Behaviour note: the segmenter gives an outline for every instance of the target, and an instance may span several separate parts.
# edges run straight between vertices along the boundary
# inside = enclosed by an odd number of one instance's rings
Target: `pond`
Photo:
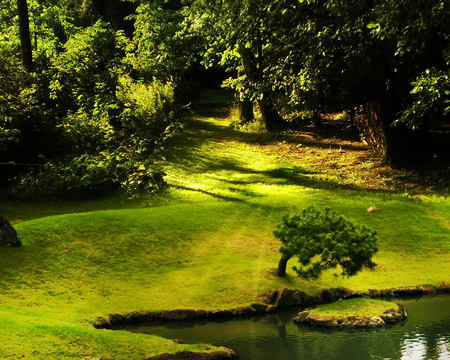
[[[222,345],[235,350],[241,360],[357,360],[373,359],[394,360],[450,360],[450,296],[443,295],[413,299],[394,300],[406,305],[408,312],[408,320],[401,324],[373,330],[325,330],[295,325],[291,320],[298,310],[291,309],[275,314],[265,315],[252,318],[219,322],[180,322],[163,325],[142,325],[125,327],[129,331],[152,334],[173,339],[182,339],[190,343],[202,342],[217,345]]]

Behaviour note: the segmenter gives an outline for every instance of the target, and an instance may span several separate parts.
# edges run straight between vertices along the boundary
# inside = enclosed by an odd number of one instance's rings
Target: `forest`
[[[450,290],[450,1],[439,0],[1,0],[0,8],[0,340],[0,359],[130,359],[228,359],[238,355],[242,360],[351,359],[445,359],[450,353],[450,319],[448,311]],[[299,323],[281,309],[292,307],[296,311],[333,302],[331,309],[352,318],[346,311],[357,309],[363,320],[376,316],[372,309],[393,310],[371,298],[396,300],[406,295],[426,295],[422,301],[404,300],[414,310],[401,333],[388,327],[393,340],[386,348],[380,334],[367,331],[351,357],[351,332],[338,339]],[[201,320],[208,323],[201,331],[198,324],[169,325],[179,320]],[[421,320],[427,306],[436,310],[434,323]],[[301,331],[308,335],[304,340],[292,341]],[[408,338],[413,325],[419,335]],[[265,318],[245,322],[250,315]],[[234,319],[221,325],[215,320]]]

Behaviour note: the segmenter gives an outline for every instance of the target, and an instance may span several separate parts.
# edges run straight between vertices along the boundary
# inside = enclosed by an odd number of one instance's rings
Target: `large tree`
[[[279,62],[273,69],[272,83],[279,84],[288,105],[294,108],[301,108],[312,111],[335,111],[360,109],[360,123],[366,139],[373,151],[382,156],[393,165],[400,166],[426,158],[429,125],[432,120],[443,120],[448,110],[448,87],[449,53],[448,40],[450,31],[447,19],[449,3],[443,0],[425,0],[411,1],[383,0],[375,2],[368,0],[348,0],[318,1],[310,0],[296,6],[286,7],[286,16],[280,20],[274,31],[279,34],[274,44]]]
[[[17,0],[17,9],[19,21],[19,27],[21,48],[22,60],[23,65],[28,72],[33,72],[33,64],[32,49],[30,31],[28,9],[28,5],[26,0]]]
[[[253,118],[252,103],[257,102],[267,130],[272,131],[279,129],[282,119],[276,106],[276,95],[268,71],[274,58],[270,55],[274,39],[277,35],[267,25],[267,21],[273,14],[272,6],[277,1],[259,0],[231,0],[227,1],[219,0],[208,1],[202,0],[196,0],[191,8],[192,23],[203,35],[206,41],[204,56],[205,65],[219,64],[225,67],[232,74],[227,84],[238,92],[241,103],[241,117],[244,122]]]

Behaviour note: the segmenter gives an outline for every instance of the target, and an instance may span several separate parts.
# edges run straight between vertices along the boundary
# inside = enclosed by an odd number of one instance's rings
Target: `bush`
[[[129,192],[141,192],[150,193],[162,188],[164,184],[162,171],[155,165],[153,159],[173,127],[176,109],[173,83],[160,81],[156,79],[146,82],[135,80],[127,72],[126,66],[122,62],[126,55],[126,40],[121,32],[116,33],[106,24],[98,22],[91,26],[77,31],[64,45],[64,49],[49,61],[48,67],[39,75],[17,72],[13,89],[1,89],[12,81],[0,85],[0,150],[7,147],[10,154],[13,144],[19,147],[32,142],[23,140],[24,134],[40,140],[43,146],[35,146],[32,153],[34,157],[24,157],[28,163],[40,163],[33,170],[17,179],[12,189],[13,194],[24,197],[54,196],[97,193],[105,193],[119,189]],[[4,149],[5,160],[12,160]],[[53,151],[44,151],[48,143]],[[44,134],[42,129],[51,129]],[[3,93],[11,97],[4,99]]]
[[[126,156],[121,150],[116,152],[103,152],[96,156],[85,154],[69,159],[58,161],[49,161],[21,177],[13,188],[12,193],[18,197],[33,198],[44,196],[59,196],[104,194],[121,189],[128,194],[150,194],[163,188],[165,184],[163,178],[164,173],[150,162],[145,163],[137,161],[135,158]]]
[[[342,271],[342,275],[353,276],[365,267],[372,268],[376,265],[370,260],[378,250],[376,245],[377,241],[376,232],[368,227],[356,224],[334,211],[326,209],[323,213],[312,206],[305,209],[298,215],[285,215],[274,234],[282,243],[280,250],[282,257],[279,264],[278,275],[284,277],[288,260],[295,255],[300,263],[298,267],[293,267],[294,271],[302,278],[318,278],[325,270],[340,267]]]

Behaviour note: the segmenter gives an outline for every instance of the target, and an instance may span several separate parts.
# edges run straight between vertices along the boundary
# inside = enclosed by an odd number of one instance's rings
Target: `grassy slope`
[[[177,345],[157,337],[93,329],[89,322],[100,315],[137,310],[155,310],[181,308],[229,308],[250,303],[260,294],[270,289],[283,286],[314,292],[325,287],[344,286],[357,289],[379,288],[450,281],[450,202],[446,198],[422,196],[422,202],[413,202],[405,195],[381,191],[351,190],[308,171],[300,161],[284,161],[274,154],[268,153],[262,144],[260,135],[234,131],[228,127],[220,112],[212,112],[187,121],[185,130],[173,140],[167,162],[168,181],[173,186],[165,198],[154,200],[154,206],[140,209],[119,209],[125,205],[104,201],[38,204],[3,207],[0,212],[5,216],[16,221],[35,218],[15,225],[25,245],[19,249],[0,249],[0,256],[0,358],[53,359],[81,359],[88,356],[119,359],[139,359],[155,353],[186,349],[204,349],[204,346]],[[272,230],[285,212],[301,208],[310,204],[331,207],[358,221],[378,230],[381,250],[375,260],[379,264],[375,272],[367,271],[351,279],[335,278],[331,272],[318,281],[304,282],[295,278],[292,273],[284,280],[277,279],[271,272],[278,259],[278,245],[272,234]],[[53,213],[106,209],[113,207],[118,209],[38,218]],[[366,208],[376,204],[382,211],[376,214],[368,214]]]

